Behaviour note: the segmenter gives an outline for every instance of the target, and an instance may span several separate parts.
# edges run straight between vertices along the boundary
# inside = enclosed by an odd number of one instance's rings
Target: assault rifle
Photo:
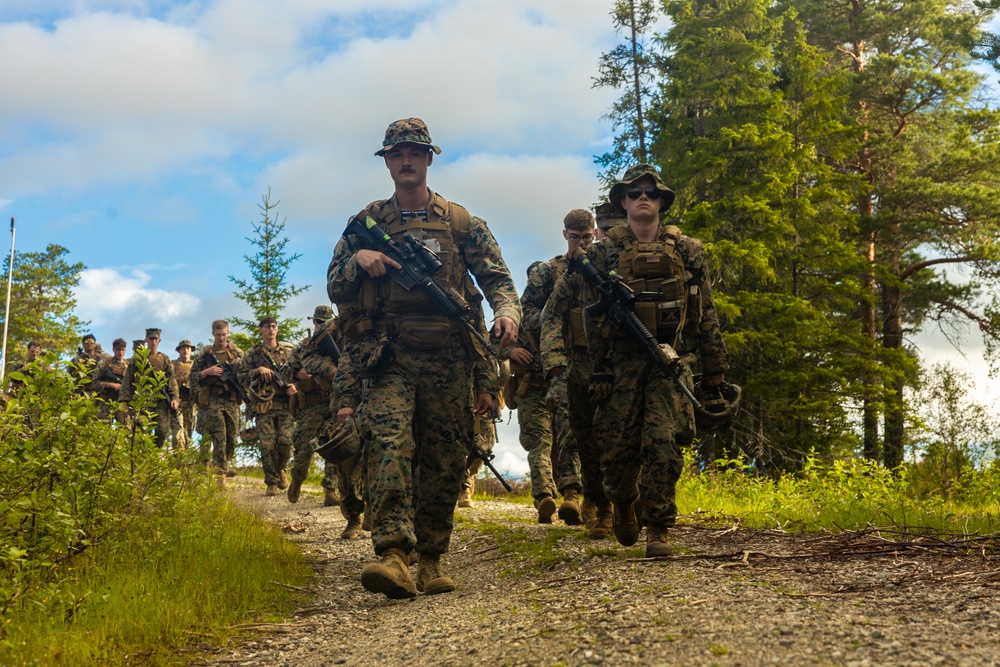
[[[517,342],[517,345],[525,350],[532,355],[532,360],[528,366],[531,371],[544,376],[541,356],[526,336],[519,331]]]
[[[482,461],[506,490],[512,493],[512,488],[491,462],[495,457],[492,451],[488,452],[482,449],[474,440],[468,443],[468,448],[472,456]]]
[[[219,361],[213,352],[209,351],[206,356],[207,361],[212,365],[219,365],[222,369],[222,374],[219,376],[220,380],[230,388],[244,404],[249,405],[251,400],[238,380],[232,368],[232,364],[228,362],[224,363]]]
[[[266,367],[272,371],[272,380],[276,383],[279,388],[284,389],[288,388],[288,383],[280,378],[278,370],[270,356],[266,352],[262,355]]]
[[[329,328],[323,328],[312,334],[308,345],[315,346],[321,355],[328,358],[338,365],[342,353],[330,332]]]
[[[646,327],[634,311],[635,296],[631,289],[613,272],[607,278],[601,275],[591,263],[583,250],[578,248],[574,251],[571,261],[572,267],[593,284],[600,294],[600,300],[586,307],[587,313],[593,317],[605,314],[613,325],[625,331],[638,343],[642,346],[655,363],[659,364],[666,375],[670,378],[696,409],[702,409],[701,404],[681,379],[684,367],[677,356],[670,357],[661,347],[656,338]]]
[[[475,325],[473,311],[467,302],[453,289],[446,290],[433,277],[443,266],[437,255],[423,243],[408,233],[404,234],[402,241],[395,241],[382,230],[370,215],[361,220],[359,215],[350,220],[346,233],[355,234],[368,239],[384,254],[399,264],[402,269],[392,270],[393,278],[407,291],[419,289],[432,300],[446,317],[461,324],[483,347],[490,355],[499,360],[500,351],[485,338]]]

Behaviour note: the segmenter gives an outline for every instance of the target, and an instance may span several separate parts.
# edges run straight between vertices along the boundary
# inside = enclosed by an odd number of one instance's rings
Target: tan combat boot
[[[324,506],[328,507],[333,506],[341,506],[342,504],[341,500],[338,496],[336,490],[331,488],[326,488],[324,491]]]
[[[303,482],[293,477],[287,489],[287,497],[289,502],[293,504],[297,503],[299,499]]]
[[[361,514],[351,514],[347,519],[347,524],[341,535],[341,539],[357,539],[364,536],[364,532],[362,528]]]
[[[650,558],[664,557],[672,555],[671,549],[667,542],[667,537],[668,529],[646,525],[646,546],[645,557]]]
[[[288,480],[288,476],[285,469],[280,470],[280,478],[277,484],[278,489],[283,490],[287,489],[289,484]]]
[[[363,569],[361,575],[361,583],[367,591],[386,595],[389,599],[408,599],[416,596],[416,587],[411,577],[408,564],[408,554],[401,549],[391,548],[385,551],[381,558],[381,562],[367,564]]]
[[[567,524],[572,526],[581,525],[581,512],[579,502],[579,492],[573,488],[565,492],[563,501],[558,510],[558,517]]]
[[[416,584],[417,590],[427,595],[451,592],[456,588],[453,580],[443,573],[440,562],[440,555],[420,553],[418,561],[418,572]]]
[[[267,484],[265,492],[265,496],[269,497],[278,495],[278,490],[276,484]]]
[[[595,524],[591,529],[589,535],[590,539],[606,539],[611,536],[613,520],[611,503],[605,499],[595,502],[596,508],[596,513]]]
[[[535,500],[535,506],[538,511],[538,523],[543,524],[551,524],[553,515],[556,513],[556,504],[554,499],[550,495],[545,495]]]
[[[621,504],[613,503],[613,528],[617,541],[623,546],[633,546],[638,540],[640,529],[639,523],[635,513],[635,501]]]
[[[588,530],[592,530],[597,525],[598,517],[598,508],[596,503],[589,497],[585,497],[581,509],[581,519],[584,525]]]
[[[471,490],[467,488],[463,488],[460,493],[456,506],[460,508],[470,508],[474,506],[472,499],[472,495]]]

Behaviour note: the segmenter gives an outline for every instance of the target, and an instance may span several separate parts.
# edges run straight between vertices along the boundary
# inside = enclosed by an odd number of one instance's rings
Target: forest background
[[[980,30],[995,30],[990,6],[944,2],[722,2],[513,4],[500,15],[461,3],[451,12],[433,1],[404,12],[389,1],[363,9],[340,3],[293,3],[277,17],[255,3],[102,3],[65,10],[60,3],[6,3],[0,18],[9,90],[3,110],[2,211],[19,215],[23,267],[63,264],[80,282],[62,296],[73,336],[13,333],[12,342],[39,335],[68,353],[81,330],[93,328],[107,348],[111,337],[139,338],[147,325],[163,328],[167,350],[180,338],[207,341],[207,323],[219,316],[250,315],[231,294],[230,276],[242,277],[254,204],[270,184],[288,219],[289,250],[301,254],[288,279],[312,287],[289,301],[285,317],[305,317],[323,298],[323,271],[343,219],[386,190],[387,178],[372,153],[385,125],[396,117],[423,115],[445,151],[431,172],[431,185],[489,219],[520,287],[528,262],[558,253],[561,240],[537,223],[600,199],[600,179],[642,154],[663,168],[679,197],[668,219],[708,244],[732,359],[730,379],[744,386],[747,399],[731,445],[764,470],[795,469],[810,450],[839,457],[861,454],[895,465],[907,451],[924,456],[949,434],[961,462],[981,465],[990,459],[998,436],[988,410],[995,398],[981,381],[925,362],[949,345],[927,335],[940,330],[981,371],[993,362],[998,186],[996,75],[971,55]],[[607,68],[630,63],[639,63],[639,95],[646,112],[639,146],[632,80]],[[501,432],[502,466],[524,461],[510,427]],[[440,101],[434,83],[469,100],[468,108]],[[401,82],[392,76],[405,64],[434,75]],[[457,69],[447,53],[456,46],[469,55]],[[631,52],[631,17],[638,18],[637,51]],[[268,59],[253,52],[266,34]],[[526,37],[516,51],[505,35]],[[435,38],[441,30],[450,36],[447,50]],[[391,96],[384,96],[385,80],[397,82]]]

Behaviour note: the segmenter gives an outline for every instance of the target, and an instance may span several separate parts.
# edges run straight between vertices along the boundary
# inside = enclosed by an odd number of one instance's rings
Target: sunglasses
[[[659,199],[660,195],[660,191],[655,186],[651,186],[644,189],[639,187],[630,188],[625,191],[626,196],[630,199],[636,200],[644,194],[646,195],[648,199],[653,200]]]

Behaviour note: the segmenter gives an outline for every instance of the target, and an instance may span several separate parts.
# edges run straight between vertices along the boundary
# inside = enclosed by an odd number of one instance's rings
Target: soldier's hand
[[[113,383],[109,382],[106,386],[110,389],[114,391],[118,391],[122,388],[120,383]]]
[[[312,374],[304,369],[300,369],[300,370],[296,372],[295,377],[297,379],[301,379],[306,380],[312,378]]]
[[[337,413],[336,418],[337,423],[342,422],[349,418],[354,416],[355,412],[353,408],[345,407],[339,409]]]
[[[200,371],[201,377],[206,377],[210,376],[217,377],[221,376],[223,372],[222,365],[216,365]]]
[[[259,377],[265,382],[270,382],[272,378],[273,374],[272,369],[262,366],[257,369]]]
[[[612,394],[614,377],[612,372],[595,372],[590,375],[589,382],[589,391],[594,400],[599,401],[603,401],[609,398]]]
[[[494,337],[499,338],[499,347],[510,347],[516,343],[518,334],[518,326],[510,317],[497,317],[494,323],[493,332]]]
[[[177,410],[179,406],[179,402],[175,399],[174,399],[170,401],[170,408],[175,411]]]
[[[479,393],[477,396],[473,410],[475,414],[482,415],[490,413],[493,407],[493,398],[491,394],[487,393]]]
[[[510,350],[510,359],[524,366],[530,365],[533,359],[533,355],[527,350],[521,347],[515,347]]]
[[[288,396],[292,396],[298,393],[297,387],[293,384],[289,384],[286,388],[286,392]]]
[[[389,267],[400,269],[401,267],[398,263],[379,251],[363,249],[358,251],[355,255],[356,264],[370,276],[374,278],[380,277],[386,275]]]

